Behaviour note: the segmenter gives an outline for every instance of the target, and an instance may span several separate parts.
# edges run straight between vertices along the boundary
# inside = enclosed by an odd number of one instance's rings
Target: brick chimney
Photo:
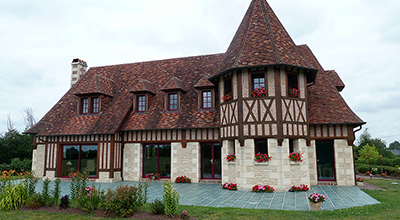
[[[80,59],[76,58],[74,59],[73,60],[71,66],[72,66],[71,79],[71,88],[86,72],[86,70],[88,66],[86,62]]]

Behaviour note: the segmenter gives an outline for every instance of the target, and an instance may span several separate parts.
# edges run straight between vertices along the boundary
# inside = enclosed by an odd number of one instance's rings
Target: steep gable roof
[[[205,74],[194,86],[196,88],[201,88],[214,87],[214,84],[213,84],[208,80],[211,76],[209,74]]]
[[[224,58],[219,68],[218,72],[222,73],[230,69],[256,66],[281,64],[313,69],[313,66],[304,58],[291,38],[269,5],[265,0],[252,0],[252,1],[231,43],[225,54]]]
[[[145,79],[142,79],[129,91],[133,93],[142,92],[149,92],[153,94],[157,93],[156,92],[154,89],[154,85],[152,83]]]
[[[161,88],[162,91],[179,90],[186,91],[183,85],[183,81],[180,79],[174,76]]]
[[[313,65],[319,70],[316,80],[315,84],[309,87],[308,88],[309,110],[309,124],[346,124],[361,125],[366,123],[355,114],[347,104],[326,73],[326,72],[320,64],[310,49],[307,45],[300,45],[298,47],[302,53],[309,61]]]
[[[345,85],[335,70],[329,70],[324,72],[326,73],[326,74],[330,80],[335,86],[338,90],[338,91],[342,91],[344,89]]]

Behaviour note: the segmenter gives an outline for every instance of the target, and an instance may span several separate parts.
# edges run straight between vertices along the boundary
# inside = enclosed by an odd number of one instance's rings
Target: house
[[[69,173],[87,169],[91,177],[99,181],[140,181],[149,173],[159,173],[162,178],[169,178],[173,181],[177,176],[186,175],[194,182],[212,180],[237,183],[239,189],[249,190],[256,184],[269,184],[279,191],[284,191],[293,185],[304,185],[331,184],[345,186],[355,186],[355,179],[353,149],[354,134],[364,123],[348,106],[340,93],[345,87],[338,74],[333,70],[324,70],[308,46],[295,44],[265,0],[252,0],[250,5],[229,47],[225,53],[117,65],[94,67],[86,71],[88,65],[82,60],[74,58],[72,65],[71,88],[37,124],[26,133],[34,134],[33,169],[39,177],[68,177]],[[303,162],[294,163],[288,159],[289,152],[303,152]],[[268,154],[272,159],[261,164],[253,160],[258,152]],[[226,162],[226,154],[236,154],[235,162]]]

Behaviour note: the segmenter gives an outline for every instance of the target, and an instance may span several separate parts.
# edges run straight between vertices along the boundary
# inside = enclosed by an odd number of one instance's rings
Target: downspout
[[[124,159],[124,145],[123,132],[121,131],[119,131],[119,134],[121,142],[121,174],[120,172],[121,177],[121,181],[124,181],[123,171],[124,167],[123,165]]]
[[[357,185],[356,174],[355,160],[354,149],[354,143],[352,147],[353,158],[353,162],[354,176],[355,185]],[[353,132],[355,133],[361,130],[362,129],[362,125],[360,125],[359,128],[354,131]]]

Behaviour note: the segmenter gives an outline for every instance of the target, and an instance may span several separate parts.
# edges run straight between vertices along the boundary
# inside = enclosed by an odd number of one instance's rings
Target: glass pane
[[[334,165],[334,161],[333,142],[331,141],[317,141],[317,156],[318,176],[318,180],[335,180]]]
[[[149,173],[157,173],[157,145],[146,145],[144,148],[145,153],[144,164],[144,170],[143,177],[144,177]]]
[[[214,144],[214,174],[214,178],[221,178],[221,148],[220,144]]]
[[[89,174],[89,177],[96,177],[97,175],[97,145],[87,145],[85,146],[81,146],[81,159],[80,170],[83,171],[84,171],[86,168]]]
[[[256,140],[255,144],[256,142],[255,154],[259,153],[264,154],[268,154],[268,149],[267,140]]]
[[[171,175],[171,145],[159,145],[159,172],[160,176],[165,177],[170,177]]]
[[[202,147],[202,178],[212,178],[212,145],[210,144],[203,144]]]
[[[79,146],[63,146],[63,152],[61,170],[61,176],[67,176],[71,173],[73,172],[77,172],[79,169]]]

